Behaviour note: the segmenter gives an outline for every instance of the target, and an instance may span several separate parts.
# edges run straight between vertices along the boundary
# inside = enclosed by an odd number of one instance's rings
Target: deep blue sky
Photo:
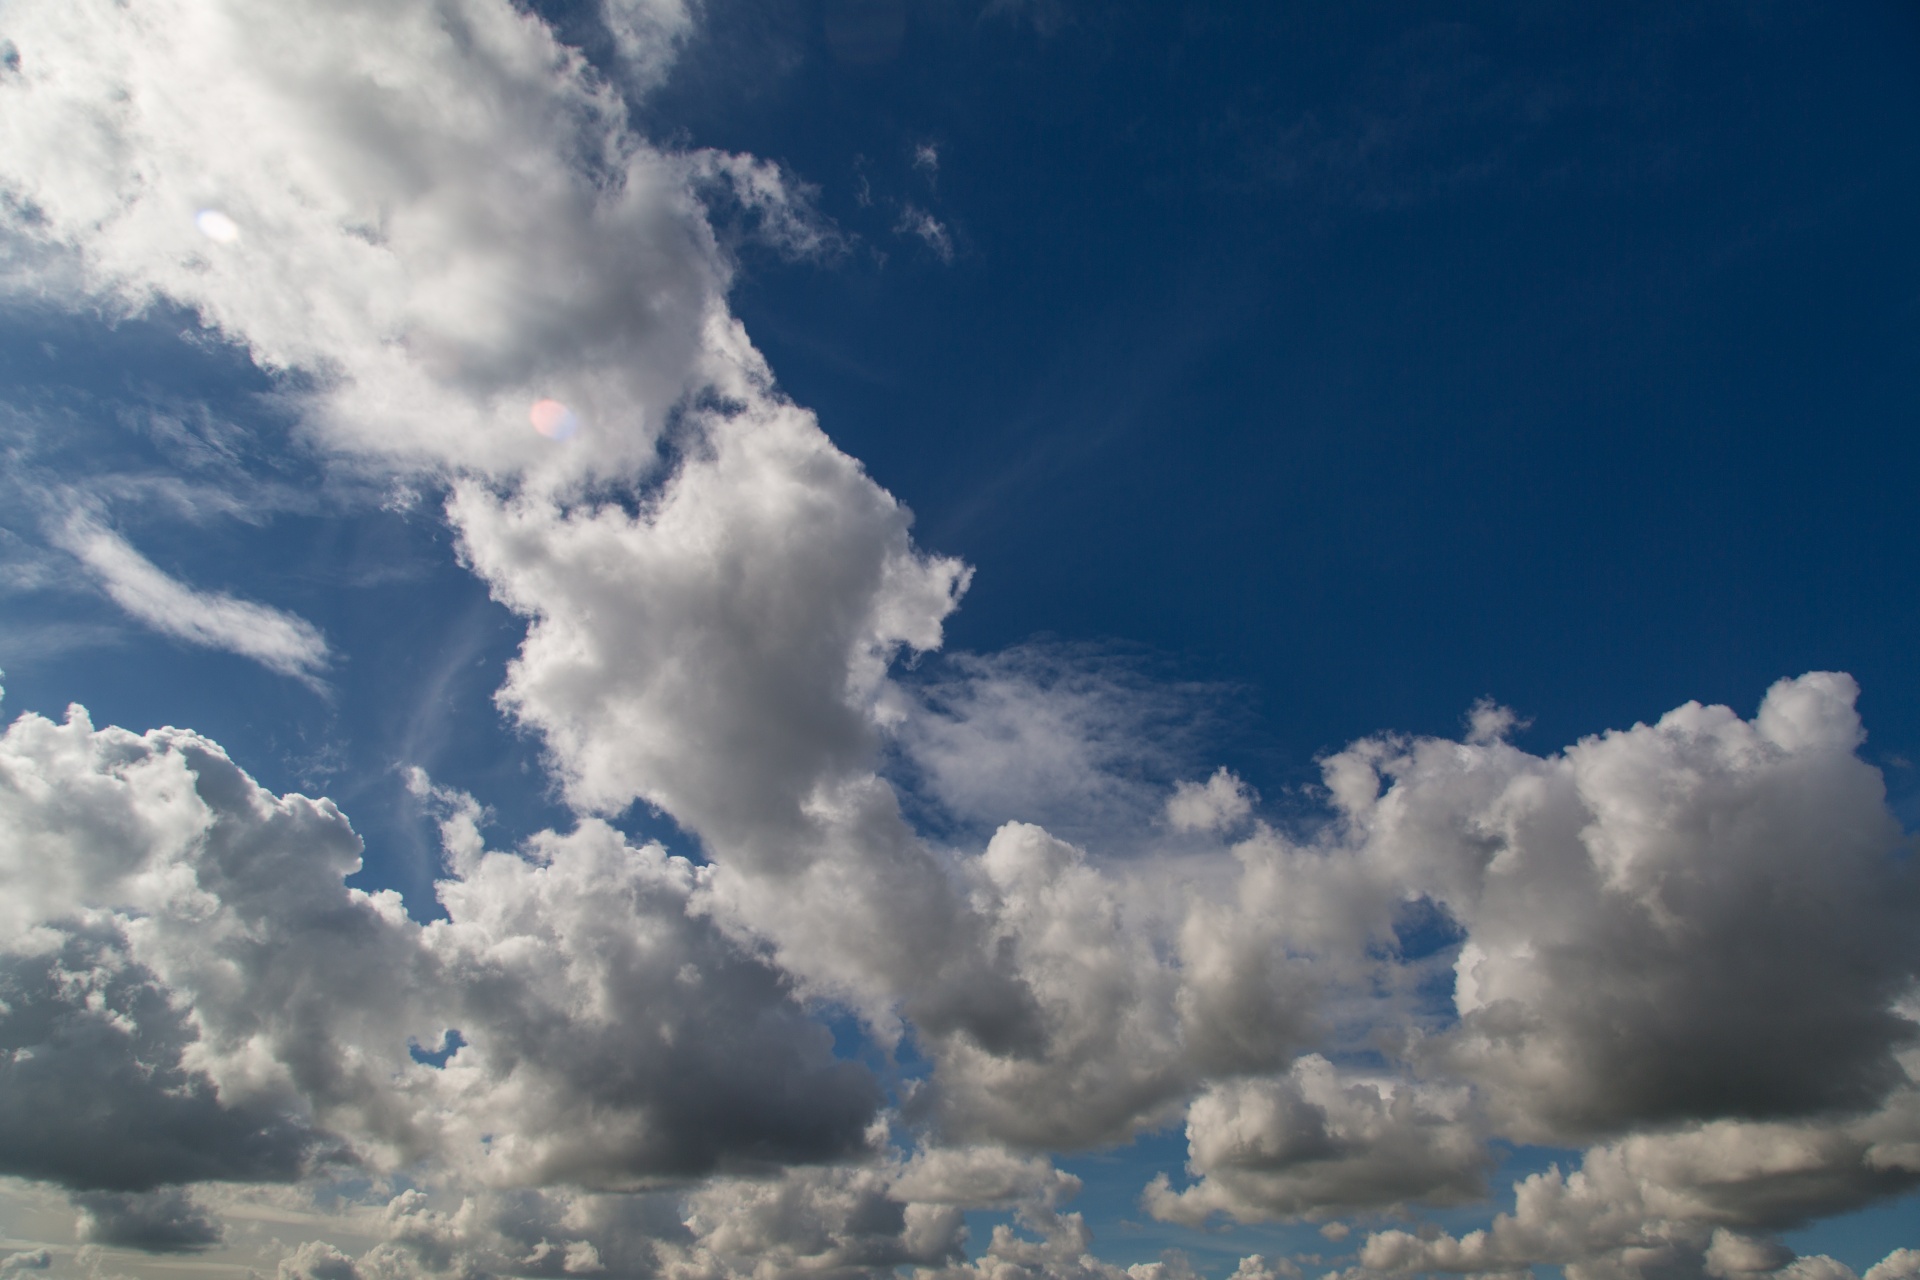
[[[821,186],[821,204],[863,242],[839,271],[786,270],[754,258],[736,305],[790,391],[919,514],[921,539],[980,567],[952,641],[990,649],[1036,632],[1140,641],[1256,691],[1268,769],[1284,773],[1362,731],[1451,731],[1471,699],[1489,693],[1533,717],[1536,748],[1658,713],[1690,697],[1750,709],[1773,678],[1831,666],[1857,674],[1876,750],[1912,755],[1920,744],[1913,564],[1920,318],[1920,17],[1909,5],[1277,5],[1118,5],[1036,12],[1037,23],[916,5],[894,61],[850,66],[808,19],[722,3],[653,114],[696,141],[777,158]],[[951,266],[891,230],[907,200],[947,221],[958,249]],[[939,147],[937,186],[910,159],[921,143]]]
[[[1534,721],[1521,742],[1539,751],[1700,698],[1750,712],[1771,680],[1821,667],[1855,673],[1875,757],[1897,795],[1920,790],[1920,693],[1908,659],[1920,642],[1914,566],[1920,372],[1920,18],[1911,7],[1436,5],[903,7],[893,48],[886,3],[774,6],[715,0],[667,86],[637,109],[656,136],[771,157],[811,184],[852,245],[837,265],[790,264],[748,243],[735,305],[789,392],[917,514],[920,541],[978,567],[948,645],[986,652],[1036,636],[1136,646],[1168,673],[1227,684],[1251,711],[1215,747],[1272,798],[1313,777],[1314,756],[1373,730],[1452,733],[1472,700],[1490,694]],[[332,705],[244,663],[134,633],[105,648],[44,642],[41,624],[117,620],[110,607],[54,594],[12,598],[3,653],[11,712],[86,702],[101,720],[192,723],[244,753],[263,780],[394,797],[393,762],[422,758],[456,783],[492,791],[530,762],[530,744],[496,735],[488,698],[519,631],[449,559],[437,522],[325,509],[256,529],[155,520],[135,542],[184,578],[271,600],[316,620],[346,655]],[[0,368],[14,404],[64,405],[87,467],[137,463],[150,442],[115,421],[116,408],[269,386],[230,355],[178,339],[182,317],[104,325],[15,312],[0,335]],[[949,228],[952,262],[898,227],[909,204]],[[550,16],[599,54],[593,29],[556,5]],[[270,459],[299,488],[302,460]],[[848,46],[848,22],[878,30]]]

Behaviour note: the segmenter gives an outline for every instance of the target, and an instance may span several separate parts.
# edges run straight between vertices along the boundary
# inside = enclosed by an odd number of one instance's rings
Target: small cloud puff
[[[896,234],[914,236],[920,240],[944,263],[951,264],[955,256],[955,247],[952,234],[947,225],[932,214],[909,202],[904,207],[894,229]]]
[[[1179,782],[1166,804],[1166,821],[1176,831],[1201,833],[1226,832],[1242,824],[1251,813],[1255,796],[1249,787],[1223,765],[1204,784],[1188,781]]]

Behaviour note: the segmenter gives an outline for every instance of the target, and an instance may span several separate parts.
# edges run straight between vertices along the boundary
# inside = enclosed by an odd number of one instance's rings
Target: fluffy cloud
[[[564,511],[466,486],[449,504],[469,561],[500,599],[532,622],[499,699],[521,722],[541,732],[571,801],[583,811],[617,813],[638,798],[659,807],[700,837],[715,863],[711,892],[811,990],[852,1003],[884,1026],[900,1000],[918,1023],[1004,1046],[1026,1036],[1031,1001],[995,967],[981,930],[953,885],[901,817],[894,792],[873,773],[879,745],[874,709],[890,659],[900,648],[931,649],[966,577],[957,562],[920,555],[907,539],[908,514],[820,433],[810,416],[773,394],[757,356],[735,333],[715,347],[735,362],[715,372],[734,407],[700,415],[703,445],[636,515],[616,506]]]
[[[223,1231],[201,1206],[177,1187],[146,1193],[87,1192],[75,1195],[74,1202],[80,1211],[77,1233],[82,1242],[133,1249],[151,1253],[196,1253],[219,1244]]]
[[[267,796],[205,739],[170,729],[143,736],[92,726],[77,708],[63,725],[24,716],[0,740],[0,879],[6,887],[0,942],[13,994],[4,1020],[17,1087],[6,1094],[15,1139],[5,1147],[12,1170],[82,1186],[130,1188],[203,1177],[293,1177],[316,1142],[315,1114],[358,1109],[382,1094],[380,1063],[334,1051],[342,1038],[378,1043],[392,1009],[380,977],[406,969],[393,941],[402,925],[397,903],[346,891],[340,879],[358,867],[359,841],[331,803]],[[359,1002],[324,999],[327,978],[369,988]]]
[[[1229,829],[1245,821],[1251,812],[1253,798],[1245,784],[1223,766],[1204,783],[1180,782],[1166,804],[1166,820],[1176,831],[1215,831]]]
[[[1328,762],[1329,784],[1353,829],[1352,842],[1385,882],[1430,895],[1465,929],[1454,992],[1461,1024],[1422,1047],[1421,1055],[1482,1083],[1505,1131],[1530,1140],[1565,1140],[1643,1124],[1723,1117],[1769,1118],[1873,1106],[1902,1076],[1893,1054],[1914,1032],[1893,1007],[1915,979],[1915,888],[1878,772],[1854,754],[1862,738],[1851,678],[1819,672],[1775,685],[1751,722],[1724,708],[1686,704],[1653,723],[1585,739],[1555,758],[1536,759],[1499,742],[1365,742]]]
[[[1874,1139],[1896,1128],[1910,1142],[1915,1131],[1911,1088],[1884,1114],[1829,1125],[1717,1122],[1667,1134],[1639,1135],[1587,1151],[1577,1170],[1533,1174],[1515,1187],[1515,1209],[1484,1230],[1423,1238],[1400,1229],[1374,1233],[1358,1251],[1361,1267],[1372,1272],[1446,1271],[1467,1272],[1509,1271],[1543,1263],[1564,1265],[1574,1280],[1643,1274],[1676,1268],[1723,1277],[1781,1274],[1799,1280],[1816,1280],[1826,1259],[1802,1259],[1781,1271],[1792,1253],[1756,1230],[1786,1227],[1920,1184],[1920,1163]],[[1897,1274],[1899,1256],[1882,1265]]]
[[[14,5],[6,23],[18,65],[0,80],[0,188],[21,215],[9,219],[16,289],[137,310],[160,298],[188,307],[270,369],[298,372],[313,386],[308,423],[326,445],[389,465],[546,477],[625,474],[648,466],[667,411],[683,394],[709,319],[723,312],[726,271],[689,180],[701,162],[648,147],[626,130],[620,99],[534,16],[494,0],[345,6],[151,0],[130,7],[102,2]],[[684,6],[620,2],[607,9],[628,57],[657,79],[687,21]],[[546,396],[564,400],[583,424],[576,439],[557,443],[528,426],[529,405]]]
[[[1242,902],[1258,900],[1261,869],[1325,929],[1356,947],[1386,937],[1396,899],[1434,903],[1462,933],[1451,975],[1452,1019],[1374,1002],[1366,1018],[1377,1034],[1396,1036],[1402,1079],[1347,1079],[1330,1064],[1302,1058],[1287,1076],[1212,1085],[1189,1110],[1190,1167],[1202,1180],[1181,1194],[1157,1183],[1147,1198],[1154,1213],[1196,1223],[1215,1211],[1246,1219],[1409,1198],[1443,1203],[1469,1194],[1485,1161],[1485,1138],[1561,1141],[1595,1133],[1633,1135],[1589,1152],[1581,1174],[1531,1179],[1532,1198],[1556,1198],[1553,1210],[1521,1214],[1477,1244],[1423,1246],[1406,1266],[1486,1270],[1597,1255],[1651,1223],[1679,1223],[1674,1248],[1697,1255],[1712,1224],[1771,1227],[1861,1204],[1913,1184],[1911,1018],[1901,1005],[1916,977],[1914,886],[1877,772],[1855,754],[1862,737],[1849,678],[1819,673],[1775,685],[1753,719],[1689,703],[1652,724],[1586,739],[1554,757],[1533,757],[1500,741],[1507,723],[1482,713],[1465,741],[1374,739],[1327,760],[1327,787],[1342,815],[1316,854],[1262,832],[1239,847],[1248,871]],[[1591,1206],[1596,1235],[1579,1247],[1523,1235],[1529,1221],[1562,1242],[1576,1203]],[[1299,942],[1316,934],[1300,915],[1271,915],[1266,933]],[[1389,1232],[1370,1255],[1379,1266],[1406,1243]],[[1220,944],[1226,967],[1258,936]]]
[[[301,1174],[319,1140],[308,1124],[270,1099],[222,1098],[213,1081],[185,1064],[196,1037],[190,1020],[170,1003],[168,991],[148,969],[130,960],[125,933],[110,927],[43,930],[36,954],[10,954],[0,961],[0,997],[8,1009],[0,1024],[7,1056],[0,1073],[0,1171],[82,1187],[146,1188],[162,1182],[205,1179],[286,1180]]]
[[[1484,1173],[1490,1161],[1465,1088],[1434,1087],[1340,1072],[1323,1056],[1306,1055],[1282,1078],[1216,1084],[1190,1106],[1187,1125],[1191,1168],[1204,1179],[1175,1194],[1164,1176],[1149,1187],[1144,1203],[1154,1217],[1199,1226],[1219,1212],[1247,1221],[1328,1209],[1368,1208],[1417,1201],[1430,1204],[1463,1203],[1484,1194]]]
[[[703,877],[653,846],[633,848],[600,822],[539,838],[524,856],[485,851],[464,805],[448,813],[455,874],[440,887],[448,918],[420,927],[390,894],[369,895],[341,883],[358,867],[358,839],[330,803],[267,794],[206,740],[180,731],[95,730],[76,709],[64,725],[24,716],[0,740],[0,876],[5,889],[7,1088],[0,1116],[8,1171],[85,1188],[134,1189],[194,1180],[295,1178],[315,1159],[379,1168],[428,1157],[484,1182],[622,1184],[863,1154],[879,1094],[864,1069],[833,1059],[829,1035],[792,1002],[781,976],[728,940],[697,907]],[[408,1043],[439,1044],[449,1027],[465,1042],[439,1068],[412,1060]]]
[[[998,944],[1038,1003],[1045,1039],[1037,1052],[1012,1055],[955,1039],[938,1044],[936,1079],[944,1129],[955,1136],[994,1138],[1035,1147],[1084,1147],[1113,1141],[1168,1118],[1187,1080],[1174,1000],[1178,978],[1154,951],[1152,933],[1129,918],[1114,887],[1075,849],[1033,825],[1009,824],[996,833],[980,861],[981,888],[977,900],[991,917]]]
[[[568,837],[543,832],[523,855],[480,851],[462,814],[456,815],[455,876],[439,887],[448,918],[423,930],[441,1015],[466,1041],[434,1076],[451,1152],[465,1151],[482,1179],[507,1184],[632,1185],[732,1168],[744,1171],[861,1155],[881,1098],[867,1070],[833,1057],[830,1034],[791,1001],[781,975],[722,936],[700,906],[706,876],[655,846],[634,848],[603,823],[588,821]]]
[[[22,717],[0,743],[0,1171],[72,1189],[85,1241],[155,1250],[213,1249],[225,1239],[204,1183],[345,1185],[364,1239],[306,1238],[271,1263],[303,1280],[441,1275],[876,1275],[910,1265],[947,1277],[1111,1280],[1044,1149],[1100,1147],[1185,1118],[1192,1185],[1152,1184],[1149,1209],[1187,1224],[1459,1201],[1479,1193],[1490,1140],[1593,1143],[1577,1169],[1523,1182],[1513,1213],[1461,1237],[1377,1232],[1359,1250],[1370,1271],[1512,1271],[1549,1261],[1595,1277],[1669,1267],[1819,1280],[1825,1261],[1784,1259],[1765,1233],[1920,1181],[1912,1006],[1920,900],[1841,674],[1781,682],[1752,719],[1698,704],[1539,758],[1508,744],[1512,714],[1479,706],[1464,741],[1367,739],[1324,762],[1333,811],[1320,826],[1282,833],[1253,820],[1251,792],[1229,772],[1165,789],[1186,767],[1166,709],[1192,703],[1036,650],[954,660],[938,679],[896,680],[896,658],[937,650],[969,571],[912,543],[910,514],[785,397],[725,304],[737,235],[828,258],[839,243],[786,174],[754,158],[660,148],[629,129],[619,95],[531,14],[500,0],[261,4],[256,0],[23,1],[8,8],[0,144],[9,288],[74,308],[184,307],[273,373],[329,467],[441,490],[463,561],[528,627],[497,704],[540,742],[570,824],[489,849],[478,802],[414,779],[443,826],[442,919],[349,886],[361,843],[333,803],[264,790],[205,737]],[[265,606],[193,591],[87,520],[59,532],[122,607],[160,629],[311,679],[330,655],[317,630]],[[679,0],[606,0],[602,14],[633,89],[659,84],[691,20]],[[911,1042],[932,1065],[891,1114],[870,1070],[837,1058],[819,1004],[854,1009],[883,1050]],[[697,862],[625,838],[612,822],[637,802],[665,812],[700,844]],[[963,1208],[1016,1207],[969,1263]],[[950,819],[954,850],[924,840],[910,812]],[[944,227],[907,227],[950,257]],[[1128,1280],[1190,1275],[1171,1259]],[[1240,1280],[1288,1273],[1255,1257]]]

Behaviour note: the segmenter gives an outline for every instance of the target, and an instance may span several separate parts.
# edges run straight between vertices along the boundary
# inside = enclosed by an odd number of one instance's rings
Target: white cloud
[[[1515,1210],[1496,1217],[1490,1228],[1458,1235],[1419,1236],[1397,1229],[1371,1234],[1358,1252],[1361,1268],[1377,1273],[1508,1271],[1545,1263],[1565,1266],[1573,1279],[1636,1275],[1678,1267],[1725,1277],[1763,1275],[1820,1280],[1831,1260],[1808,1258],[1783,1266],[1792,1253],[1759,1231],[1795,1225],[1809,1217],[1857,1205],[1920,1183],[1920,1164],[1894,1165],[1876,1157],[1867,1136],[1890,1118],[1793,1125],[1716,1122],[1675,1133],[1636,1136],[1589,1150],[1571,1173],[1555,1168],[1529,1177],[1515,1186]],[[1910,1089],[1890,1108],[1911,1134],[1914,1112]]]
[[[1213,1086],[1189,1111],[1191,1164],[1203,1181],[1178,1197],[1165,1187],[1150,1197],[1160,1213],[1197,1220],[1216,1210],[1251,1219],[1366,1201],[1342,1179],[1391,1189],[1394,1174],[1428,1185],[1400,1193],[1443,1202],[1463,1194],[1485,1138],[1562,1141],[1588,1134],[1631,1135],[1590,1152],[1582,1174],[1533,1179],[1542,1232],[1565,1232],[1575,1202],[1598,1224],[1586,1255],[1563,1243],[1516,1243],[1528,1221],[1425,1251],[1409,1266],[1493,1270],[1604,1253],[1602,1241],[1673,1223],[1677,1250],[1705,1248],[1705,1223],[1770,1226],[1866,1203],[1920,1181],[1907,1050],[1914,1027],[1901,1005],[1915,982],[1914,894],[1878,773],[1855,754],[1862,737],[1848,677],[1818,673],[1776,684],[1753,719],[1689,703],[1653,724],[1588,738],[1554,757],[1532,757],[1477,729],[1464,741],[1369,739],[1326,761],[1329,791],[1345,817],[1318,851],[1294,849],[1264,830],[1239,848],[1248,872],[1240,902],[1277,910],[1238,938],[1219,907],[1201,936],[1232,957],[1256,954],[1263,937],[1296,945],[1317,935],[1335,956],[1384,938],[1395,904],[1413,895],[1438,904],[1465,933],[1454,966],[1455,1023],[1420,1023],[1409,1008],[1378,1001],[1358,1014],[1376,1037],[1398,1035],[1405,1079],[1327,1093],[1348,1108],[1372,1096],[1360,1145],[1334,1141],[1333,1108],[1273,1079]],[[1473,1101],[1431,1111],[1413,1101],[1448,1081]],[[1352,1016],[1347,995],[1323,1014]],[[1444,1157],[1424,1171],[1421,1150]],[[1244,1013],[1224,1025],[1260,1025]]]
[[[914,236],[919,239],[944,263],[951,263],[956,255],[951,231],[941,220],[928,211],[908,202],[904,207],[895,228],[895,234]]]
[[[601,13],[625,66],[632,87],[643,92],[664,81],[683,44],[693,30],[693,12],[686,0],[601,0]]]
[[[209,742],[180,731],[95,730],[77,710],[64,726],[24,716],[0,740],[0,963],[9,1025],[23,1048],[1,1065],[0,1170],[88,1189],[127,1190],[202,1179],[270,1180],[297,1177],[319,1159],[387,1169],[423,1158],[478,1183],[620,1185],[864,1154],[879,1094],[865,1069],[833,1059],[829,1035],[791,1001],[778,974],[728,941],[697,906],[703,877],[653,846],[633,848],[599,822],[538,838],[526,857],[487,852],[473,835],[471,807],[456,805],[448,817],[456,873],[439,887],[448,918],[420,927],[390,894],[366,895],[341,883],[358,867],[359,842],[332,804],[264,793]],[[439,1069],[410,1060],[408,1043],[438,1044],[451,1027],[466,1041]]]
[[[1204,784],[1187,781],[1180,782],[1166,804],[1166,820],[1176,831],[1208,832],[1229,830],[1245,821],[1252,812],[1253,796],[1244,782],[1222,765]]]
[[[251,659],[276,672],[314,684],[329,661],[329,649],[319,629],[296,615],[228,595],[197,590],[162,571],[116,534],[84,516],[72,516],[56,531],[55,541],[79,559],[98,579],[108,596],[132,617],[167,636],[200,646],[224,650]]]
[[[324,445],[384,466],[542,478],[624,475],[647,466],[667,410],[683,395],[709,318],[723,312],[727,271],[689,186],[692,160],[649,147],[625,130],[623,106],[535,17],[493,0],[355,7],[164,0],[133,6],[85,0],[12,6],[7,25],[21,68],[0,84],[0,190],[32,216],[10,220],[16,289],[136,310],[164,297],[194,310],[268,369],[300,370],[318,381],[307,426]],[[686,17],[674,4],[614,4],[615,27],[662,67]],[[527,428],[527,406],[546,396],[565,401],[585,425],[564,447]],[[207,240],[194,218],[215,207],[238,229],[228,244]]]
[[[879,741],[873,711],[895,652],[934,648],[967,572],[955,561],[920,554],[907,537],[908,514],[820,433],[811,416],[772,394],[757,357],[736,333],[714,343],[736,363],[715,373],[736,410],[695,416],[706,442],[636,515],[617,507],[563,511],[530,497],[505,501],[477,485],[459,488],[450,505],[469,562],[502,601],[531,621],[499,702],[544,739],[571,803],[583,811],[615,814],[637,799],[661,807],[701,840],[715,863],[711,887],[727,918],[751,930],[809,990],[853,1003],[884,1028],[899,1004],[929,1029],[960,1027],[995,1044],[1022,1034],[1025,1000],[994,968],[981,929],[944,871],[902,821],[894,794],[874,773]]]
[[[990,654],[958,654],[921,670],[886,692],[880,711],[906,789],[943,815],[985,835],[1009,820],[1043,825],[1058,836],[1096,846],[1108,854],[1136,853],[1152,838],[1163,780],[1184,768],[1219,695],[1214,689],[1156,684],[1125,656],[1071,645],[1031,643]]]
[[[1900,1247],[1865,1272],[1862,1280],[1906,1280],[1920,1274],[1920,1249]]]
[[[991,919],[993,936],[1038,1005],[1041,1042],[1011,1053],[955,1037],[934,1041],[939,1068],[933,1081],[944,1129],[959,1137],[996,1139],[1030,1147],[1086,1147],[1116,1142],[1173,1117],[1190,1078],[1176,1010],[1177,973],[1155,953],[1153,933],[1128,911],[1120,889],[1087,864],[1083,853],[1037,827],[1011,822],[995,834],[979,863],[977,901]]]
[[[1110,1279],[1043,1148],[1093,1148],[1186,1117],[1193,1187],[1149,1191],[1150,1206],[1176,1221],[1308,1215],[1472,1195],[1491,1139],[1594,1143],[1576,1172],[1539,1174],[1486,1233],[1430,1238],[1380,1231],[1361,1247],[1369,1269],[1505,1271],[1557,1260],[1595,1277],[1676,1265],[1750,1276],[1779,1261],[1763,1232],[1912,1185],[1920,1171],[1909,1017],[1920,915],[1878,774],[1861,760],[1851,680],[1818,673],[1776,685],[1753,720],[1698,704],[1541,758],[1508,745],[1512,713],[1477,707],[1464,741],[1370,738],[1325,761],[1330,821],[1291,835],[1251,822],[1252,792],[1226,770],[1165,795],[1177,752],[1137,746],[1161,703],[1026,652],[956,662],[952,680],[895,684],[894,660],[938,648],[969,571],[912,543],[909,513],[784,396],[725,305],[732,259],[708,217],[728,200],[785,253],[830,257],[835,241],[792,176],[749,156],[664,151],[629,130],[619,98],[531,15],[500,0],[351,5],[250,0],[22,0],[7,11],[20,68],[0,79],[0,187],[10,202],[9,285],[79,307],[184,306],[298,386],[307,441],[391,493],[443,484],[464,561],[528,626],[498,703],[540,739],[574,825],[489,850],[474,800],[417,782],[443,818],[445,918],[421,924],[394,895],[350,890],[360,841],[331,802],[266,792],[204,737],[21,718],[0,744],[0,1171],[73,1188],[100,1243],[211,1247],[220,1200],[182,1185],[407,1176],[416,1190],[356,1189],[354,1250],[318,1231],[267,1264],[307,1280],[463,1273],[743,1276],[803,1272]],[[329,655],[299,618],[177,583],[96,521],[59,532],[126,610],[158,629],[312,679]],[[933,1067],[893,1118],[866,1068],[837,1059],[813,1001],[851,1006],[884,1045],[910,1030]],[[607,0],[604,16],[636,87],[660,83],[691,20],[677,0]],[[701,843],[703,865],[627,840],[605,820],[637,802],[659,807]],[[935,850],[910,826],[886,769],[913,787],[986,847]],[[1394,928],[1415,906],[1459,928],[1459,947],[1403,961]],[[1018,1205],[978,1259],[962,1261],[964,1206]],[[557,399],[581,424],[567,441],[533,431],[528,407]],[[912,205],[898,228],[951,260],[950,229]],[[1142,830],[1122,862],[1060,835]],[[1422,982],[1452,968],[1452,1009],[1423,1005]],[[906,1159],[889,1154],[890,1121],[923,1139]],[[440,1066],[414,1060],[409,1042],[450,1049]],[[1128,1280],[1184,1277],[1174,1258]],[[1241,1280],[1289,1273],[1253,1257]],[[672,413],[675,465],[656,450]],[[1821,1261],[1772,1271],[1818,1280]]]
[[[1535,1140],[1565,1140],[1644,1124],[1724,1117],[1770,1118],[1872,1106],[1901,1076],[1892,1054],[1911,1029],[1892,1009],[1916,973],[1915,888],[1892,856],[1902,841],[1878,772],[1854,754],[1862,736],[1849,677],[1820,673],[1776,684],[1751,722],[1722,707],[1682,706],[1655,723],[1585,739],[1557,757],[1538,759],[1497,743],[1372,745],[1330,762],[1336,776],[1373,751],[1392,786],[1376,801],[1350,789],[1343,800],[1360,849],[1385,882],[1432,895],[1466,931],[1454,996],[1462,1023],[1422,1052],[1485,1086],[1504,1132]]]

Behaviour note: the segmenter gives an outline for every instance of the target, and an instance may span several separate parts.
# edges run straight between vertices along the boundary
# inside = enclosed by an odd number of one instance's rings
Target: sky
[[[0,0],[0,1276],[362,1280],[603,1275],[668,1280],[1388,1280],[1419,1275],[1598,1280],[1909,1280],[1920,1275],[1920,681],[1912,549],[1920,535],[1920,15],[1904,4],[1085,4],[1078,0]]]

